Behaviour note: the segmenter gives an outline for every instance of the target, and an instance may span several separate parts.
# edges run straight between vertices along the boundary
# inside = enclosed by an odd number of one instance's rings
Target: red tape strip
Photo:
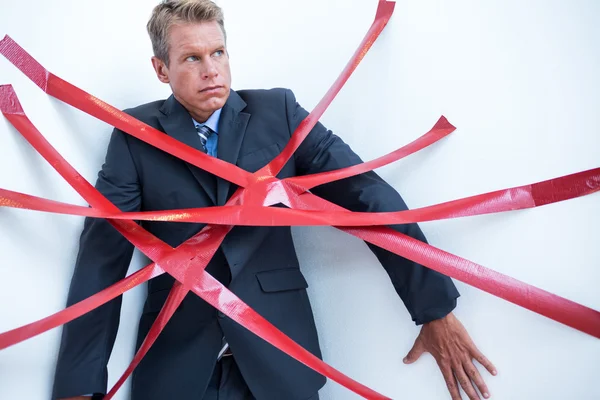
[[[299,126],[293,134],[291,139],[281,153],[270,163],[255,174],[258,176],[276,176],[289,160],[305,138],[316,124],[330,104],[370,49],[387,24],[393,13],[395,6],[395,2],[390,1],[380,0],[378,6],[375,19],[360,45],[345,68],[325,95],[315,108]]]
[[[365,212],[323,211],[276,208],[260,206],[219,206],[199,208],[141,212],[108,212],[87,207],[63,203],[2,189],[0,189],[0,206],[71,215],[97,218],[142,221],[190,222],[218,225],[263,226],[382,226],[423,222],[534,208],[591,194],[600,191],[600,168],[597,168],[532,184],[482,194],[422,208],[395,212]]]
[[[166,301],[152,326],[130,365],[105,397],[110,400],[122,386],[147,353],[179,306],[182,302],[189,291],[180,282],[176,282],[172,288]]]
[[[422,242],[388,228],[378,227],[370,228],[339,228],[339,229],[417,263],[426,266],[443,274],[463,282],[566,325],[596,337],[600,339],[600,312],[505,275]],[[294,207],[309,209],[313,209],[317,207],[335,210],[343,210],[343,208],[319,198],[306,196],[300,201],[293,203]]]

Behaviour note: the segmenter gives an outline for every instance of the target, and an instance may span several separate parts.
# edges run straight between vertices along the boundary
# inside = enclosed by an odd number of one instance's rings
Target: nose
[[[205,63],[202,73],[202,78],[203,80],[207,80],[216,77],[218,74],[218,70],[215,63],[212,59],[208,59]]]

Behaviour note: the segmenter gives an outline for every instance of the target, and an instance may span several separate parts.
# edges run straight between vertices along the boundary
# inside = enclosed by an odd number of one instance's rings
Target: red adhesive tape
[[[189,292],[181,283],[177,281],[170,291],[166,301],[153,324],[131,363],[123,374],[104,398],[111,399],[122,386],[147,353],[179,306],[183,301],[185,297]]]
[[[377,169],[417,152],[435,143],[444,138],[455,130],[454,126],[448,122],[446,118],[442,116],[430,131],[411,143],[393,152],[374,160],[349,167],[336,170],[309,175],[287,178],[283,180],[289,183],[309,190],[317,186],[346,178]]]
[[[495,271],[427,244],[388,228],[380,227],[357,228],[337,227],[341,230],[410,260],[518,305],[566,325],[596,337],[600,339],[600,312]],[[315,196],[296,196],[293,206],[299,208],[313,209],[317,208],[333,210],[344,210],[343,208]],[[547,194],[541,198],[547,201],[553,195]],[[562,196],[568,191],[562,191],[558,196]],[[597,180],[595,180],[596,190],[598,187]]]
[[[378,4],[375,20],[356,51],[340,75],[322,99],[311,113],[303,120],[282,152],[269,164],[257,172],[257,176],[276,176],[289,160],[305,138],[316,124],[330,104],[362,60],[385,27],[390,19],[395,7],[395,2],[390,1],[380,0]]]
[[[121,295],[125,292],[155,277],[163,274],[164,272],[161,268],[152,263],[137,272],[96,294],[52,315],[37,321],[6,332],[0,333],[0,350],[1,350],[24,341],[69,322]]]
[[[108,212],[98,209],[58,202],[0,188],[0,206],[46,212],[96,218],[143,221],[189,222],[222,225],[261,226],[382,226],[415,223],[527,209],[538,207],[587,195],[600,191],[600,168],[588,170],[532,184],[495,191],[421,208],[395,212],[363,212],[325,211],[310,209],[289,209],[260,206],[242,206],[238,205],[142,212]],[[298,188],[301,197],[305,188]]]
[[[314,186],[371,170],[392,161],[402,154],[388,155],[369,163],[330,173],[279,181],[274,177],[307,135],[386,24],[393,10],[393,2],[380,1],[376,19],[361,46],[338,80],[319,105],[299,127],[284,150],[274,161],[254,175],[227,163],[221,164],[203,154],[176,141],[165,140],[165,135],[135,120],[48,72],[8,37],[0,42],[0,51],[46,92],[167,152],[236,184],[241,187],[227,204],[247,207],[253,205],[270,205],[281,202],[297,209],[334,211],[329,214],[313,210],[309,218],[331,218],[334,223],[353,214],[305,191]],[[145,351],[155,340],[180,298],[189,289],[245,327],[296,359],[367,398],[386,398],[345,376],[311,355],[276,329],[205,272],[204,268],[232,226],[209,225],[197,235],[174,250],[129,221],[119,221],[115,218],[119,211],[85,184],[79,192],[98,212],[113,212],[115,219],[108,219],[126,237],[154,260],[158,259],[160,268],[174,276],[182,284],[174,287],[154,327],[146,339]],[[347,232],[395,253],[584,332],[600,338],[600,313],[465,260],[387,228],[340,228]],[[592,170],[524,187],[481,195],[477,203],[466,204],[477,197],[458,200],[453,205],[464,216],[490,212],[507,211],[508,207],[529,208],[592,193],[598,189],[598,170]],[[0,99],[0,106],[12,108],[18,131],[31,129],[22,111],[14,109],[14,100]],[[34,127],[35,133],[30,141],[42,155],[61,156],[52,153]],[[64,160],[60,173],[73,185],[80,186],[73,178],[79,176]],[[450,210],[439,205],[426,208],[434,220]],[[121,380],[121,384],[146,352],[139,352]],[[308,215],[288,213],[271,217],[279,219],[288,218],[309,219]],[[144,269],[143,279],[149,278],[149,272],[162,273],[151,265]],[[404,149],[406,155],[418,150],[420,143],[411,150]],[[444,128],[449,133],[455,128],[448,124]],[[59,203],[45,206],[70,206]],[[5,337],[0,334],[0,348]],[[518,194],[517,199],[507,198]],[[114,387],[110,396],[119,388]]]

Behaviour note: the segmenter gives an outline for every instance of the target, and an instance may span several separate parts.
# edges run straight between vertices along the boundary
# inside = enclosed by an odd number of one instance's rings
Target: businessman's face
[[[229,95],[231,81],[231,77],[228,54],[226,50],[224,35],[217,21],[208,22],[173,25],[169,32],[169,66],[154,56],[152,61],[159,80],[170,85],[175,97],[190,113],[199,122],[204,122],[216,110],[223,107]]]

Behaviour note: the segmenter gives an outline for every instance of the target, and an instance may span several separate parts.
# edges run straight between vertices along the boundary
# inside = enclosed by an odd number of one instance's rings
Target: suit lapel
[[[222,111],[219,123],[219,131],[218,150],[217,152],[218,158],[235,165],[238,157],[250,117],[249,113],[240,112],[247,106],[243,100],[236,92],[232,90],[227,102]],[[217,178],[217,205],[223,205],[226,203],[231,183],[221,178]]]
[[[183,143],[202,152],[202,146],[193,122],[192,118],[187,110],[171,95],[165,102],[163,106],[160,110],[162,114],[159,118],[160,123],[167,134]],[[211,199],[214,204],[216,204],[216,188],[215,177],[211,174],[201,169],[186,162],[186,165],[190,170],[193,175]]]

